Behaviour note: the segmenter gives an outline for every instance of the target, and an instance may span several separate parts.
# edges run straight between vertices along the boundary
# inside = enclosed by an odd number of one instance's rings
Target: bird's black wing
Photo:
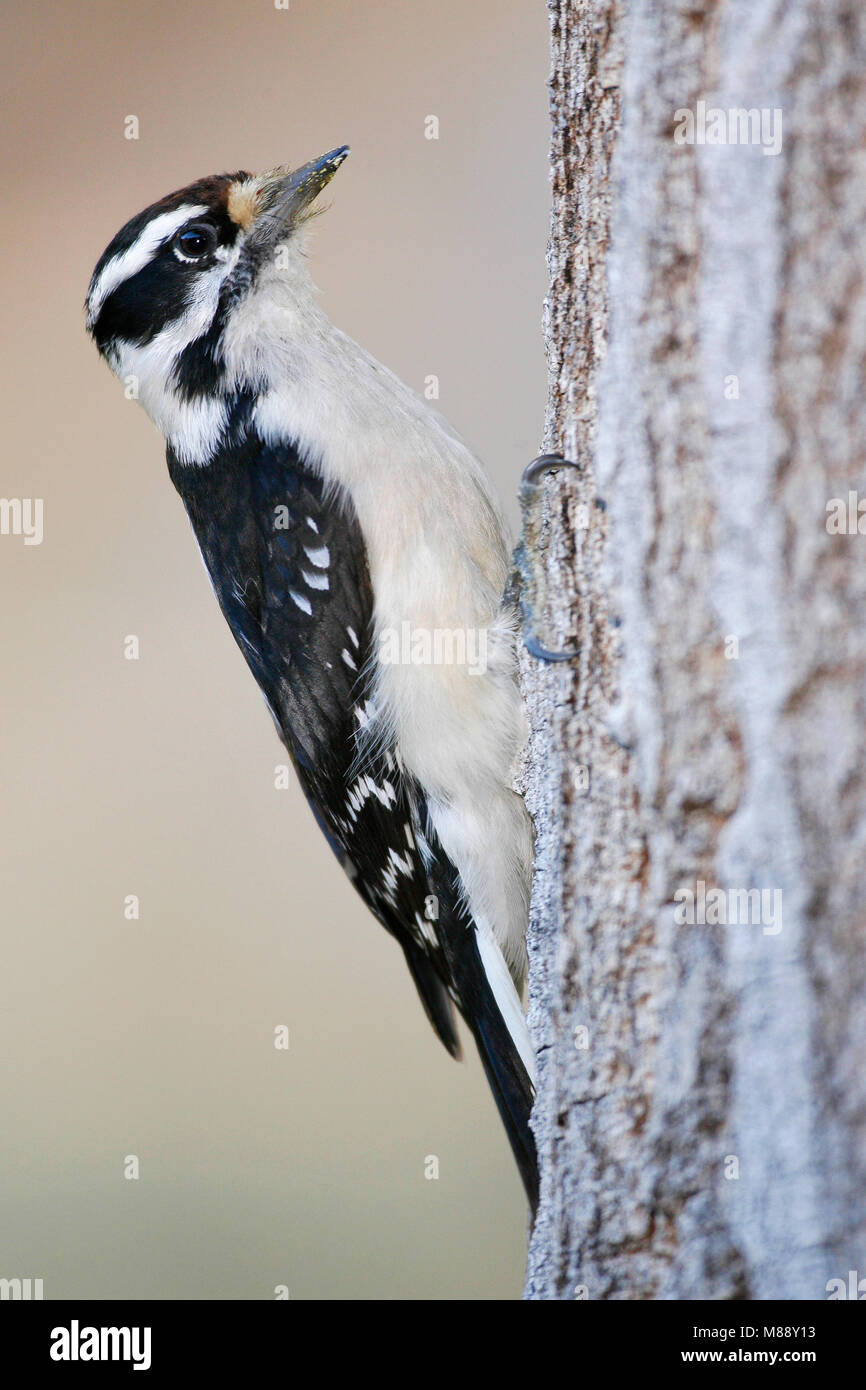
[[[181,466],[169,449],[169,471],[184,500],[221,608],[269,705],[319,825],[365,902],[400,944],[430,1021],[449,1052],[460,1055],[451,1002],[455,1002],[473,1031],[528,1189],[536,1180],[534,1151],[527,1121],[532,1099],[531,1085],[493,997],[479,955],[473,923],[463,901],[458,876],[429,823],[423,791],[401,765],[398,748],[382,738],[373,701],[373,595],[363,537],[349,498],[334,491],[290,444],[266,445],[253,434],[244,433],[201,469]]]
[[[399,941],[429,1017],[445,1046],[455,1055],[460,1053],[447,989],[460,1004],[443,950],[436,897],[425,859],[431,859],[423,799],[400,765],[397,752],[369,735],[376,716],[371,703],[373,597],[363,538],[349,502],[327,490],[320,475],[286,445],[270,447],[249,436],[235,447],[221,451],[205,470],[182,467],[169,453],[170,471],[186,505],[222,610],[268,703],[320,827],[367,905]]]

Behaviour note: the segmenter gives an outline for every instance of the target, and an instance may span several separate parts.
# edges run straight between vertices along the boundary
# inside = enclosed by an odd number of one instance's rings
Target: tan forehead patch
[[[229,189],[226,206],[228,214],[235,223],[246,231],[255,219],[258,210],[261,187],[260,181],[255,179],[246,179],[232,184]]]

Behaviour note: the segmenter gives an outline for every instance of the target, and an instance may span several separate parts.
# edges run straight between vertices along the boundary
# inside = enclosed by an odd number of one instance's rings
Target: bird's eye
[[[183,229],[174,237],[173,246],[176,252],[185,260],[197,260],[213,253],[217,245],[217,236],[215,230],[209,224],[194,224]]]

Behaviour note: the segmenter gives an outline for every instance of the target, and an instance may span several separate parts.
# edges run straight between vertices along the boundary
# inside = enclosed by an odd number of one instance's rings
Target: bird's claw
[[[530,493],[541,486],[541,480],[549,473],[562,468],[572,468],[582,472],[582,467],[579,463],[565,459],[561,454],[548,453],[540,455],[531,461],[523,471],[520,488],[521,500],[525,506],[528,502]],[[525,648],[534,659],[550,663],[558,663],[571,660],[579,654],[578,648],[568,648],[560,652],[552,651],[541,643],[532,631],[528,629],[528,623],[531,616],[531,605],[522,600],[523,623],[522,638]]]

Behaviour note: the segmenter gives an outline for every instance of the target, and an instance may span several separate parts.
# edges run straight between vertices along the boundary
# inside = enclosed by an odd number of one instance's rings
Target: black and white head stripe
[[[242,172],[206,178],[157,202],[129,221],[114,238],[96,265],[86,300],[87,326],[102,353],[107,354],[115,341],[140,345],[151,341],[169,324],[184,315],[194,300],[202,270],[217,271],[220,280],[231,270],[244,229],[242,221],[232,214],[232,189],[248,184],[250,176]],[[185,239],[198,254],[185,254]]]
[[[105,300],[112,292],[147,266],[174,234],[195,217],[207,213],[207,206],[185,203],[179,208],[156,215],[142,230],[135,241],[124,250],[116,252],[110,259],[102,258],[102,268],[92,282],[87,301],[88,326],[92,327],[98,319]]]

